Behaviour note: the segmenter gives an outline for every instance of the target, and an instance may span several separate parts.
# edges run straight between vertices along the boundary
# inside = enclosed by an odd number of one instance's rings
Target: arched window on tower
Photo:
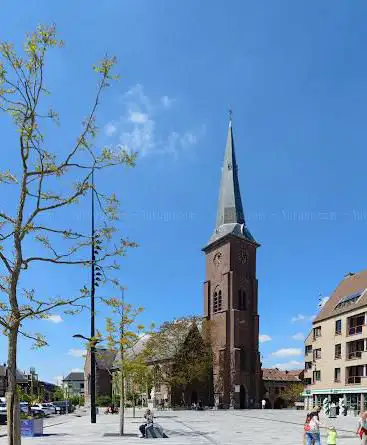
[[[218,288],[216,289],[215,289],[213,297],[213,313],[216,313],[221,311],[222,309],[222,293],[220,289]]]
[[[239,290],[238,293],[238,306],[239,310],[247,310],[247,299],[246,292],[243,290]]]
[[[245,370],[246,366],[246,358],[244,349],[241,349],[240,352],[240,370],[243,371]]]

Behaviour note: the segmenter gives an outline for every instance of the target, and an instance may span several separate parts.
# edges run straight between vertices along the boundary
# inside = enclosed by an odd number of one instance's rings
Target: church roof
[[[141,336],[134,345],[125,352],[125,354],[127,358],[132,360],[139,356],[144,350],[147,344],[147,343],[151,337],[151,334],[146,334],[142,336]],[[118,369],[120,365],[121,359],[121,355],[119,351],[116,355],[115,359],[112,366],[111,365],[111,369]]]
[[[238,169],[236,161],[232,125],[231,119],[230,121],[228,131],[226,147],[223,166],[219,195],[216,224],[215,230],[208,244],[208,246],[222,238],[228,235],[233,235],[247,240],[256,244],[256,242],[246,225],[243,208],[239,184],[238,173]]]
[[[183,328],[180,332],[180,335],[176,335],[172,334],[171,342],[165,342],[165,350],[159,351],[155,357],[150,359],[151,362],[158,362],[173,359],[179,348],[183,346],[192,329],[197,328],[200,333],[202,332],[202,325],[204,318],[199,317],[193,322],[188,322],[183,319],[178,319],[170,323],[181,323]],[[126,351],[126,358],[133,359],[143,352],[147,346],[149,341],[155,333],[143,335],[135,344],[133,347]],[[120,353],[118,353],[114,362],[113,368],[116,369],[119,367],[120,359]]]
[[[105,370],[109,370],[112,368],[114,361],[116,357],[116,353],[117,352],[102,348],[96,348],[96,365],[97,369]]]

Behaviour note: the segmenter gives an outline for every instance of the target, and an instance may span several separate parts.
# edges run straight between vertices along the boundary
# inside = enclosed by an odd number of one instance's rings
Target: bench
[[[150,424],[146,426],[145,431],[145,437],[148,438],[165,438],[169,437],[165,434],[160,426],[156,424]]]

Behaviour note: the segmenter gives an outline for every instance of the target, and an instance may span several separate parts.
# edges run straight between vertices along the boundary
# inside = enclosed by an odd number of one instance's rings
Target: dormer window
[[[361,296],[365,291],[365,289],[364,289],[360,291],[346,296],[341,299],[336,306],[335,309],[340,309],[348,307],[354,304],[359,300]]]

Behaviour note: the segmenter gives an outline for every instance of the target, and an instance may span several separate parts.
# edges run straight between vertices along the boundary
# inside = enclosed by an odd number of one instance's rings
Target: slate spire
[[[220,186],[216,223],[216,227],[213,235],[209,242],[209,244],[229,234],[245,238],[252,242],[256,242],[247,228],[246,225],[242,202],[239,184],[238,173],[238,169],[236,161],[232,124],[232,116],[230,111],[230,116],[228,132]]]
[[[226,147],[223,166],[222,169],[222,175],[219,196],[217,215],[216,228],[219,228],[222,224],[235,223],[244,224],[245,222],[243,208],[240,191],[238,177],[238,170],[236,162],[233,137],[232,124],[232,120],[230,119],[229,124]]]

